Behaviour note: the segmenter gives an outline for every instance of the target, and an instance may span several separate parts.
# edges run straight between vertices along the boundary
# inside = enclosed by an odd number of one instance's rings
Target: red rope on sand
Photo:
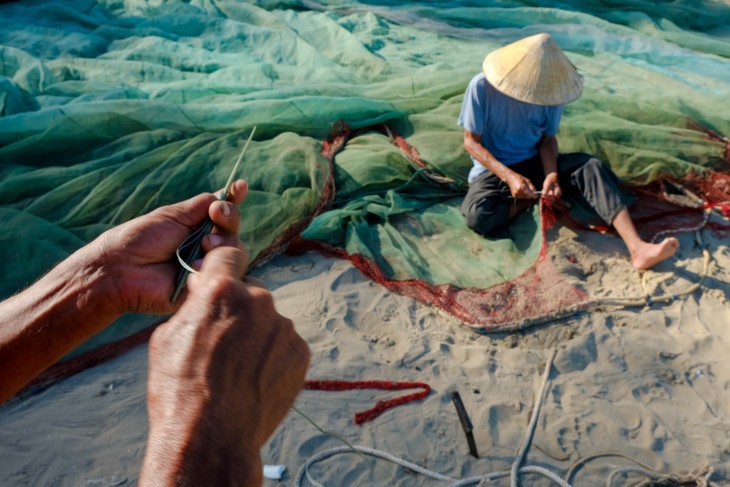
[[[28,393],[46,386],[118,356],[136,346],[146,342],[160,322],[128,337],[87,352],[78,357],[56,364],[38,376],[27,386],[23,392]],[[401,390],[418,388],[422,391],[402,396],[378,401],[374,407],[356,414],[354,420],[356,424],[361,425],[366,422],[373,420],[389,409],[425,398],[432,391],[428,384],[420,382],[398,382],[374,380],[360,381],[330,380],[310,380],[305,382],[304,388],[308,390],[337,391],[364,389]]]
[[[355,414],[354,420],[356,424],[361,425],[376,418],[387,410],[397,406],[406,404],[424,398],[430,393],[431,389],[429,385],[421,382],[398,382],[374,380],[362,381],[328,380],[313,380],[306,381],[304,389],[310,390],[339,391],[362,389],[399,390],[419,388],[423,390],[419,392],[385,400],[379,400],[373,408]]]

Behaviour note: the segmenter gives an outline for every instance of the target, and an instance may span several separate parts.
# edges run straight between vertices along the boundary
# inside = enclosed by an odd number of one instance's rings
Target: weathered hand
[[[562,195],[562,191],[559,184],[558,180],[558,176],[557,172],[550,172],[546,177],[544,181],[542,190],[544,196],[551,196],[557,199],[560,199]]]
[[[286,414],[303,385],[309,358],[308,346],[295,332],[291,321],[276,313],[271,294],[264,289],[241,280],[247,265],[246,253],[236,248],[218,248],[206,255],[199,275],[190,276],[188,298],[176,314],[155,331],[150,342],[148,397],[150,432],[140,485],[167,485],[175,478],[175,485],[260,485],[262,472],[259,450]]]
[[[118,312],[173,313],[187,295],[185,290],[176,304],[170,303],[170,297],[174,289],[178,266],[175,257],[175,252],[179,244],[209,215],[215,224],[213,232],[203,240],[203,248],[207,251],[219,246],[230,246],[245,249],[237,237],[240,221],[240,215],[237,207],[247,196],[247,184],[239,179],[231,187],[228,201],[217,201],[215,194],[202,194],[182,202],[160,208],[105,232],[89,246],[88,251],[95,253],[92,260],[109,275],[110,286],[108,298]]]
[[[511,194],[514,199],[534,199],[538,197],[535,187],[529,179],[522,175],[511,170],[505,182],[509,186]]]

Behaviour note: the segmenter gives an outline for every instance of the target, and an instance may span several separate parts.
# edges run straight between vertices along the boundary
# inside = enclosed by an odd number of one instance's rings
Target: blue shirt
[[[538,153],[537,144],[543,136],[557,135],[563,106],[544,106],[523,102],[510,97],[496,90],[486,79],[484,74],[480,73],[473,78],[466,89],[458,124],[467,131],[480,135],[482,143],[491,154],[504,165],[509,166],[533,157]],[[474,166],[468,174],[470,183],[487,169],[473,157]]]

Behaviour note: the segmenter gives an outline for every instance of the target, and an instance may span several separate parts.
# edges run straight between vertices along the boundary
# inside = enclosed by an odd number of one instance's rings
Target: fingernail
[[[230,216],[231,212],[230,206],[226,203],[221,201],[220,204],[221,211],[225,217]]]
[[[220,246],[223,242],[223,238],[221,235],[217,234],[210,234],[209,236],[209,240],[210,244],[214,247],[216,247]]]

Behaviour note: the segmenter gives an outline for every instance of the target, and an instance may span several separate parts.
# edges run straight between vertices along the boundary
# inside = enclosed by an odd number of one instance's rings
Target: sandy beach
[[[663,475],[684,473],[699,468],[720,486],[730,479],[730,369],[726,359],[730,343],[728,295],[730,252],[725,241],[707,231],[701,232],[712,258],[702,289],[664,305],[617,310],[595,310],[518,333],[482,336],[442,311],[392,293],[364,276],[347,261],[327,259],[314,252],[298,256],[280,256],[252,272],[272,290],[280,313],[291,317],[313,351],[309,379],[416,381],[428,383],[433,390],[425,399],[391,409],[360,427],[353,422],[354,413],[372,407],[377,400],[402,395],[397,391],[302,391],[292,411],[262,451],[263,463],[287,467],[282,481],[264,480],[264,485],[294,485],[297,472],[310,457],[328,449],[350,445],[380,450],[457,480],[509,469],[525,438],[546,362],[552,351],[557,351],[532,441],[523,465],[543,467],[562,477],[579,461],[570,478],[571,485],[603,485],[617,468],[641,466]],[[136,485],[144,452],[147,427],[145,400],[147,346],[139,346],[118,358],[57,383],[37,394],[12,401],[0,409],[0,478],[3,486],[107,486]],[[558,227],[548,235],[550,259],[575,283],[596,297],[642,294],[641,278],[631,267],[617,238]],[[310,475],[322,485],[449,485],[383,460],[347,452],[311,466]],[[693,234],[681,234],[681,249],[675,258],[647,273],[645,283],[654,293],[679,292],[697,280],[702,270],[702,254]],[[480,459],[471,457],[450,392],[458,391],[470,416]],[[616,476],[614,485],[633,485],[648,478],[636,473]],[[549,479],[531,473],[521,477],[523,485],[554,485]],[[508,478],[493,483],[508,486]]]
[[[526,469],[519,485],[729,485],[730,479],[730,252],[727,236],[710,231],[677,234],[682,246],[672,258],[641,274],[633,268],[618,237],[556,225],[547,232],[544,255],[537,209],[512,221],[511,238],[485,240],[467,228],[460,208],[472,164],[458,120],[466,89],[490,52],[528,36],[549,33],[583,78],[581,97],[565,106],[558,132],[561,153],[588,152],[608,164],[624,184],[645,185],[642,203],[662,194],[730,212],[730,6],[716,0],[640,1],[589,1],[409,2],[394,0],[113,0],[0,2],[0,202],[2,297],[11,296],[106,230],[157,208],[224,186],[249,134],[257,133],[236,175],[249,182],[240,235],[254,258],[275,257],[250,271],[272,290],[279,313],[290,317],[312,350],[309,380],[418,382],[431,388],[424,398],[387,410],[371,421],[356,425],[355,414],[417,390],[302,391],[289,415],[261,451],[263,464],[287,467],[282,480],[264,480],[264,486],[382,486],[459,485],[459,480],[501,475],[488,485],[507,485],[516,457]],[[0,487],[33,486],[113,487],[137,485],[148,429],[146,406],[147,347],[144,343],[109,361],[0,405]],[[413,285],[453,312],[393,292],[361,272],[353,263],[314,253],[276,254],[298,237],[375,264],[384,278]],[[477,316],[503,322],[574,308],[576,300],[586,307],[577,313],[514,332],[484,333],[462,321]],[[640,224],[673,230],[688,225],[681,212],[655,213]],[[471,420],[478,458],[473,457],[451,397],[457,391]],[[148,323],[130,317],[109,329],[109,337],[119,337]],[[336,447],[346,452],[311,464],[301,484],[297,479],[305,464]],[[376,450],[410,463],[406,466],[368,456],[357,448]],[[529,272],[538,254],[549,273]]]

